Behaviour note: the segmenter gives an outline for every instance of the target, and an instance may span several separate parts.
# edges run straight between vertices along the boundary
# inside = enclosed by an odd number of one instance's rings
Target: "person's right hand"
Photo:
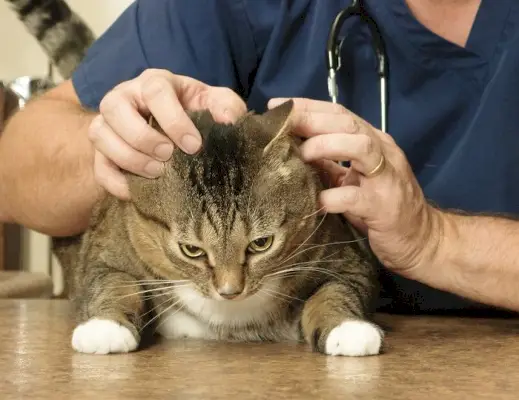
[[[148,69],[136,78],[118,85],[103,98],[100,104],[100,113],[92,122],[89,128],[89,138],[95,148],[95,157],[94,168],[96,181],[111,194],[123,199],[129,199],[130,195],[128,185],[120,169],[126,170],[141,176],[152,178],[159,176],[162,170],[163,162],[171,157],[174,144],[190,155],[198,152],[201,146],[200,135],[185,110],[209,109],[217,122],[232,122],[246,112],[246,106],[242,99],[230,89],[222,87],[213,87],[191,78],[173,74],[167,70]],[[151,113],[168,137],[161,134],[148,125],[147,118]]]

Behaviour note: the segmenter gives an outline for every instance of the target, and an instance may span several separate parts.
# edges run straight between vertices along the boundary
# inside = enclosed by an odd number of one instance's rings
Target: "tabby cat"
[[[176,149],[161,178],[149,179],[127,173],[132,199],[125,201],[108,196],[95,208],[89,229],[79,238],[54,239],[54,250],[64,267],[79,323],[72,334],[72,347],[79,352],[103,354],[137,350],[145,328],[151,327],[167,338],[190,338],[231,341],[266,341],[305,340],[314,350],[330,355],[360,356],[378,354],[383,340],[383,331],[370,320],[377,291],[377,265],[355,243],[353,232],[340,216],[320,214],[317,199],[322,186],[320,177],[313,168],[299,158],[297,139],[291,134],[290,117],[294,102],[290,101],[263,114],[248,113],[234,124],[217,124],[208,111],[193,113],[191,117],[203,136],[203,149],[194,157]],[[163,133],[156,123],[152,122],[153,127]]]
[[[64,79],[68,79],[83,59],[88,49],[95,40],[94,34],[85,22],[73,11],[64,0],[5,0],[16,14],[28,31],[38,42],[50,60],[57,68],[60,74]]]

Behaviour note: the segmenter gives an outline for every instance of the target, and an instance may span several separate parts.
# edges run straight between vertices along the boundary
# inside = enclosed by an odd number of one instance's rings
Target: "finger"
[[[97,151],[101,153],[121,168],[143,177],[152,178],[158,177],[162,172],[163,164],[144,154],[134,149],[110,128],[104,121],[103,116],[97,116],[89,127],[89,137]]]
[[[268,108],[270,109],[278,106],[284,103],[289,100],[292,100],[294,103],[294,109],[303,112],[315,112],[333,114],[341,114],[349,112],[346,108],[339,104],[326,101],[314,100],[306,98],[272,98],[268,103]]]
[[[130,200],[130,195],[129,188],[126,179],[117,166],[113,163],[100,152],[96,151],[95,155],[94,170],[95,179],[103,188],[113,195],[124,200]]]
[[[109,125],[113,132],[117,132],[120,137],[133,148],[160,161],[166,161],[171,157],[173,150],[173,146],[168,138],[151,127],[133,105],[132,98],[135,94],[130,92],[114,91],[103,99],[100,105],[100,110],[104,119],[105,123]]]
[[[320,175],[322,182],[326,183],[329,187],[339,186],[342,181],[348,172],[346,168],[335,162],[328,160],[316,160],[311,163],[318,171]]]
[[[226,87],[217,87],[208,85],[191,77],[180,75],[175,75],[163,70],[158,70],[155,74],[159,74],[172,81],[178,98],[185,109],[192,111],[208,109],[216,121],[224,123],[230,123],[234,122],[240,117],[247,112],[247,106],[241,97],[231,89]]]
[[[208,109],[211,113],[215,121],[222,123],[233,123],[247,112],[247,107],[244,101],[231,89],[222,87],[210,87],[203,91],[197,96],[187,101],[186,107],[191,110],[202,109]]]
[[[362,133],[369,134],[369,125],[359,117],[347,110],[341,105],[328,102],[305,99],[294,99],[294,105],[291,117],[291,122],[295,133],[304,137],[310,137],[318,135],[337,132],[354,133]],[[268,104],[278,104],[278,99]]]
[[[358,172],[351,168],[346,167],[342,166],[338,163],[330,160],[318,160],[313,162],[312,163],[324,173],[333,186],[360,185],[360,180]]]
[[[320,202],[327,212],[332,213],[346,213],[357,219],[365,219],[372,215],[372,205],[365,195],[361,188],[356,186],[344,186],[325,190],[320,193]]]
[[[338,186],[359,186],[360,184],[360,175],[356,170],[352,168],[348,168],[348,172],[339,182]]]
[[[351,167],[362,174],[366,174],[376,168],[380,161],[381,157],[381,150],[380,145],[376,139],[366,135],[357,135],[337,133],[315,136],[305,141],[300,147],[303,160],[308,161],[323,159],[345,161],[351,161]]]
[[[352,134],[369,134],[369,130],[367,125],[360,122],[356,119],[346,114],[334,114],[315,112],[310,112],[306,113],[294,113],[291,117],[292,129],[296,134],[305,138],[313,137],[318,135],[342,132]]]
[[[343,213],[344,216],[353,227],[357,229],[361,234],[366,235],[368,231],[368,227],[366,223],[360,218],[356,217],[353,215],[349,213]]]
[[[185,91],[185,85],[181,80],[182,78],[172,75],[169,79],[165,76],[161,75],[153,75],[142,82],[142,99],[153,116],[169,138],[187,154],[195,154],[200,150],[202,142],[200,135],[194,124],[187,114],[179,100],[177,93]]]

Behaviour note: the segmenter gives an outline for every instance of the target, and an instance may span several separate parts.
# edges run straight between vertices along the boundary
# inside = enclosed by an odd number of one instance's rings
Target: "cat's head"
[[[240,299],[252,294],[278,269],[280,265],[315,229],[317,217],[317,196],[319,181],[314,169],[300,160],[298,141],[291,133],[291,116],[293,102],[289,101],[261,115],[249,113],[234,124],[220,124],[215,122],[208,111],[192,114],[192,119],[203,137],[203,150],[193,156],[176,149],[162,176],[157,179],[148,179],[130,175],[129,179],[134,211],[130,222],[129,231],[134,246],[139,256],[157,276],[166,279],[185,279],[191,281],[202,294],[212,299]]]

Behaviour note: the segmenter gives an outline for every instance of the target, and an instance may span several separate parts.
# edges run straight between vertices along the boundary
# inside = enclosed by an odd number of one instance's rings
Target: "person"
[[[325,45],[330,25],[337,12],[350,4],[350,0],[295,0],[289,1],[175,0],[135,1],[96,42],[72,78],[34,102],[10,121],[0,143],[0,219],[13,221],[51,235],[73,235],[85,230],[93,204],[108,192],[125,199],[130,195],[120,168],[151,178],[156,177],[175,146],[192,155],[201,148],[200,136],[186,114],[186,110],[209,108],[217,120],[230,123],[249,109],[261,112],[291,98],[296,102],[292,119],[294,134],[307,138],[300,149],[303,158],[329,173],[335,185],[319,194],[321,203],[328,212],[342,213],[364,233],[385,270],[382,277],[385,294],[379,310],[410,312],[441,312],[489,309],[519,311],[519,222],[513,216],[519,213],[519,73],[519,4],[514,0],[365,0],[366,8],[376,22],[384,38],[389,61],[389,134],[379,131],[379,90],[368,28],[357,18],[349,19],[343,29],[342,66],[338,76],[340,106],[327,100]],[[168,135],[161,135],[146,124],[146,117],[152,113]],[[351,160],[351,168],[341,167],[330,160]]]

